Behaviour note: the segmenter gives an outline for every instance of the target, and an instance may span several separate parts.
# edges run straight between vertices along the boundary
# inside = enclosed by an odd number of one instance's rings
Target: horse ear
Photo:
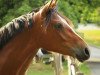
[[[53,0],[49,1],[46,5],[44,5],[42,9],[42,13],[41,13],[43,17],[45,17],[47,12],[50,10],[54,9],[55,8],[57,4],[57,0]]]
[[[51,0],[49,4],[49,8],[48,6],[49,9],[54,9],[55,8],[57,4],[57,0]]]

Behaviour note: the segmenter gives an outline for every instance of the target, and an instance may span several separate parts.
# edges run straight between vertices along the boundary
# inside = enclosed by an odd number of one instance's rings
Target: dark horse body
[[[75,57],[80,61],[83,62],[83,61],[88,59],[90,55],[89,54],[88,48],[85,42],[75,33],[71,27],[70,28],[71,23],[66,17],[66,19],[59,14],[57,12],[55,9],[56,4],[56,0],[52,0],[52,1],[48,3],[39,10],[38,12],[34,13],[30,13],[26,15],[24,15],[20,17],[15,19],[11,22],[10,22],[6,25],[0,29],[0,75],[24,75],[29,65],[37,51],[37,49],[42,48],[46,49],[47,50],[57,52],[62,54],[69,55]]]

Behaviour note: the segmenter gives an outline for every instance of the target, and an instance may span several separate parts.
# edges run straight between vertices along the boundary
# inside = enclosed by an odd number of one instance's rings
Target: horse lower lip
[[[79,60],[80,62],[84,62],[84,60],[80,59]]]
[[[85,60],[82,56],[76,55],[76,57],[80,62],[84,62]]]

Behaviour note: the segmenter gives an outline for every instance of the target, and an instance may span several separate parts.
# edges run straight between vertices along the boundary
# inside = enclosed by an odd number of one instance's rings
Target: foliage
[[[71,6],[70,5],[67,1],[62,1],[60,0],[59,3],[58,8],[60,12],[66,16],[71,19],[75,26],[76,28],[77,26],[79,15],[80,14],[75,14],[79,12],[76,10],[74,10],[76,9]]]
[[[78,25],[78,23],[93,23],[93,22],[98,24],[99,26],[100,24],[100,0],[79,0],[81,1],[77,0],[59,0],[58,5],[58,10],[69,18],[71,19],[75,26],[76,28]],[[0,26],[4,25],[12,19],[26,13],[30,12],[32,9],[37,8],[43,5],[44,5],[45,1],[49,1],[47,0],[0,0]]]
[[[59,10],[62,11],[64,15],[68,16],[68,18],[70,18],[74,23],[75,27],[77,27],[77,23],[98,23],[96,24],[100,25],[100,4],[99,6],[100,0],[79,0],[81,1],[77,0],[59,0]]]

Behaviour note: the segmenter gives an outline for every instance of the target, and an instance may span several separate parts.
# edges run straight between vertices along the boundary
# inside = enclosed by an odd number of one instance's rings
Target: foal
[[[34,56],[39,48],[43,48],[49,51],[52,51],[67,55],[69,55],[76,58],[80,61],[82,62],[88,59],[90,56],[87,44],[76,34],[74,30],[70,27],[72,23],[71,24],[70,20],[66,19],[59,14],[56,9],[57,1],[58,0],[52,0],[42,7],[38,12],[34,13],[28,13],[30,14],[20,16],[20,17],[13,20],[6,25],[0,29],[0,75],[24,75],[28,67]]]

